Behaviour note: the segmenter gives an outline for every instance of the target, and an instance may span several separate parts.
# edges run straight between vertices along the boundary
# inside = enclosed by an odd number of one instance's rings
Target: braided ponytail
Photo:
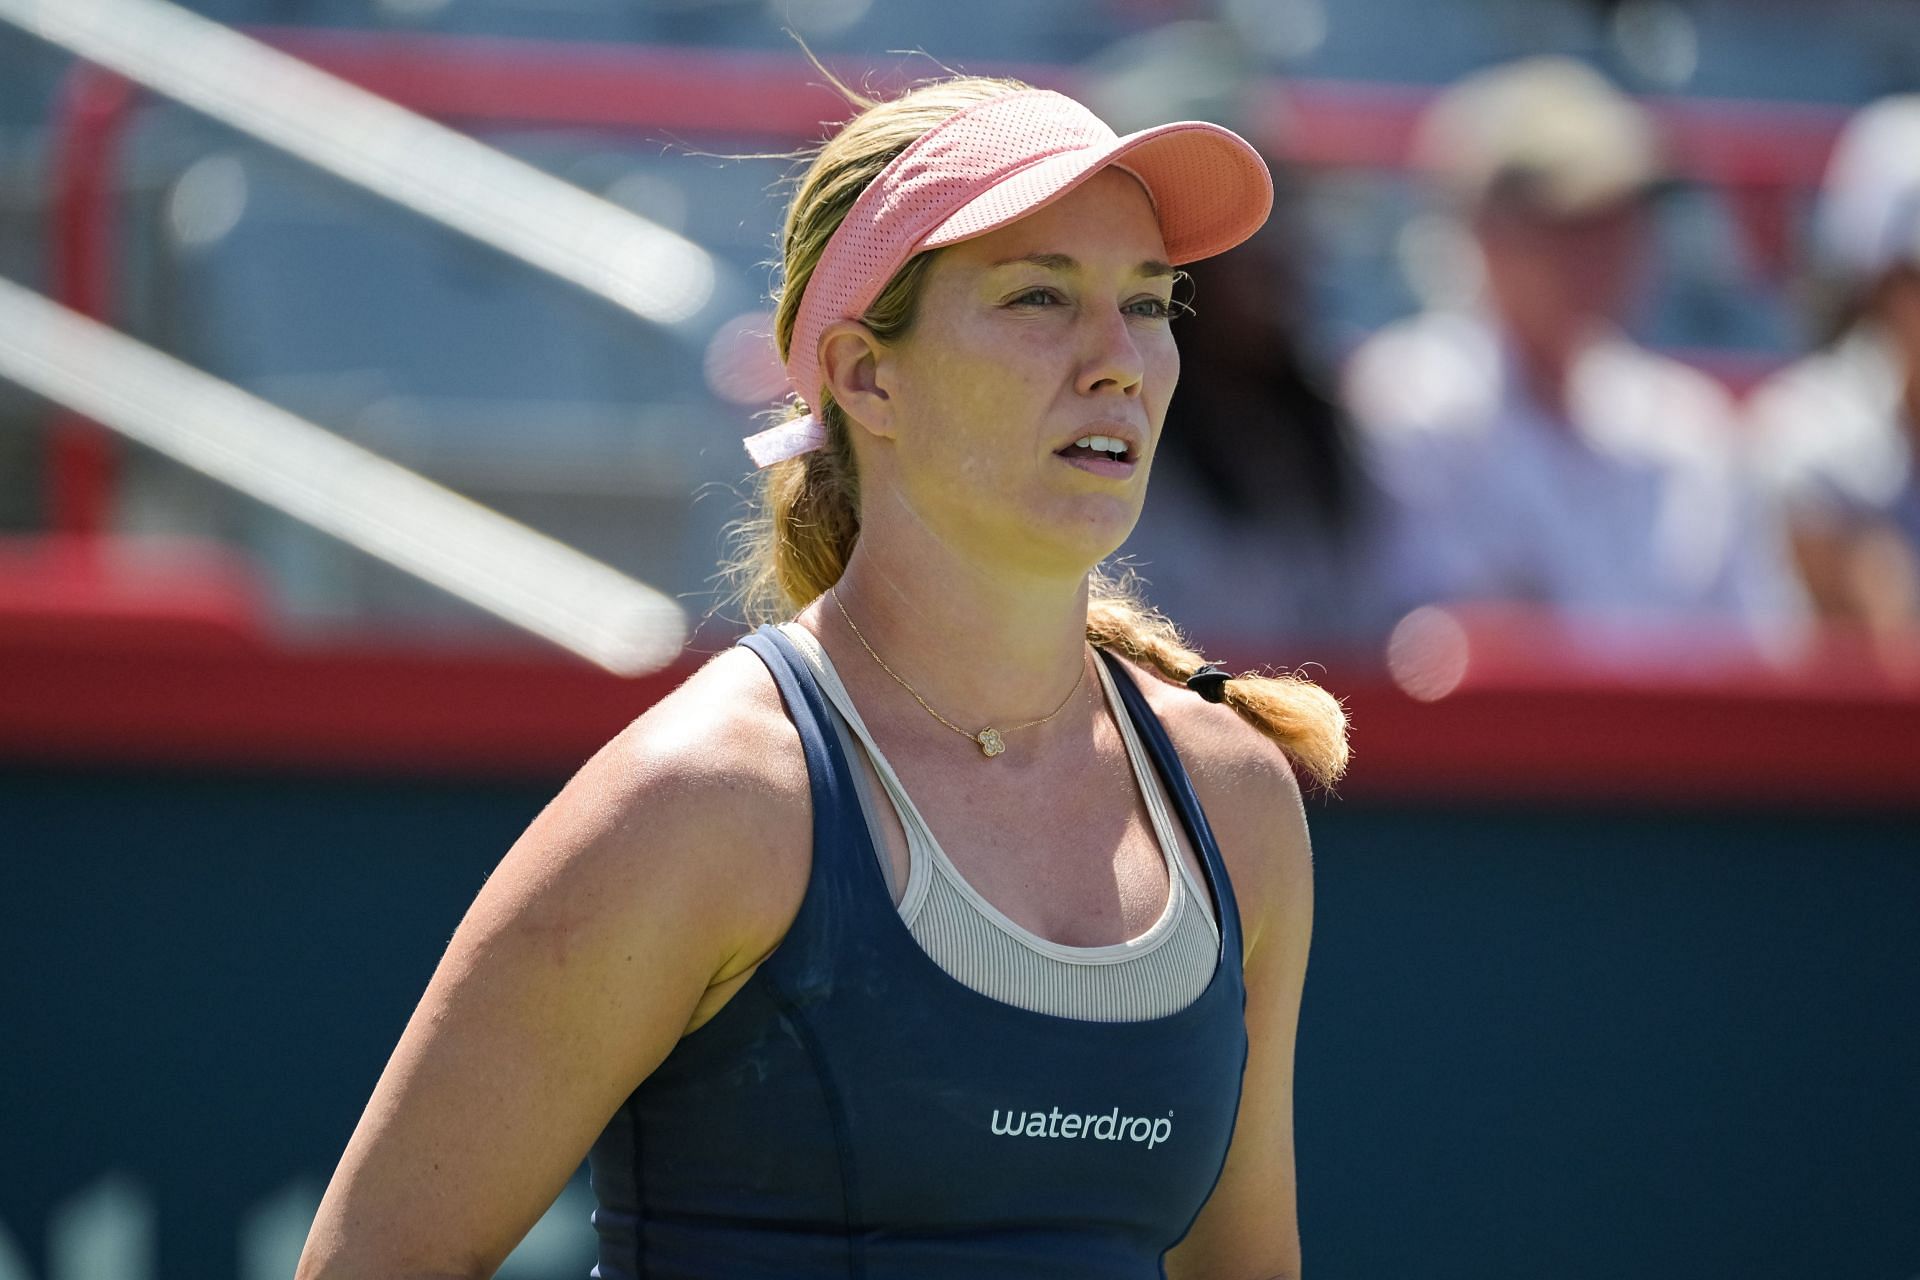
[[[1344,710],[1331,695],[1304,678],[1246,673],[1225,680],[1223,701],[1283,749],[1297,766],[1322,786],[1331,786],[1343,774],[1349,757]],[[1131,576],[1116,579],[1096,569],[1091,585],[1086,636],[1091,643],[1153,668],[1172,683],[1183,684],[1209,664],[1193,649],[1171,619],[1141,602]]]

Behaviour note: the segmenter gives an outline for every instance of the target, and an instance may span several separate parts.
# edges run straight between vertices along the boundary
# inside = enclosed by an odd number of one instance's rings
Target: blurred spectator
[[[1266,151],[1276,182],[1276,211],[1259,235],[1234,250],[1188,267],[1193,312],[1175,320],[1183,367],[1154,460],[1149,495],[1140,523],[1122,551],[1149,582],[1151,601],[1206,638],[1295,636],[1335,642],[1383,634],[1394,618],[1364,576],[1380,560],[1374,523],[1385,505],[1356,458],[1350,424],[1332,394],[1333,372],[1314,352],[1299,237],[1299,175],[1277,158],[1274,121],[1259,114],[1246,41],[1228,25],[1196,21],[1172,24],[1114,47],[1090,66],[1089,102],[1120,132],[1180,119],[1203,118],[1233,127]]]
[[[1471,301],[1439,306],[1385,329],[1359,348],[1348,369],[1347,393],[1383,482],[1400,504],[1412,534],[1394,554],[1425,600],[1510,600],[1619,627],[1701,621],[1733,623],[1756,640],[1775,638],[1802,608],[1782,537],[1744,476],[1730,398],[1715,381],[1635,344],[1621,329],[1648,265],[1653,200],[1664,176],[1660,145],[1651,116],[1597,73],[1570,58],[1535,57],[1477,73],[1442,94],[1417,131],[1415,159],[1469,230],[1479,284]]]
[[[1885,99],[1861,111],[1845,130],[1828,167],[1817,218],[1823,264],[1843,293],[1843,319],[1833,342],[1758,387],[1750,404],[1763,473],[1788,514],[1796,557],[1814,603],[1823,616],[1862,624],[1883,635],[1920,620],[1920,475],[1916,474],[1916,444],[1920,442],[1920,94]]]

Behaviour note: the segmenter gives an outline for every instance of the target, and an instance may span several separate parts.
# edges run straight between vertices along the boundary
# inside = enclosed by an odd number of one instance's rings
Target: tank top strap
[[[830,908],[828,917],[841,922],[880,903],[891,913],[892,899],[881,872],[851,768],[833,724],[834,710],[805,659],[777,627],[766,624],[741,638],[738,643],[758,655],[773,676],[789,716],[799,735],[808,771],[812,811],[813,861],[806,901]]]
[[[1234,893],[1217,843],[1188,775],[1165,729],[1123,664],[1111,653],[1096,649],[1120,694],[1123,703],[1171,799],[1193,845],[1204,865],[1213,899],[1214,919],[1221,933],[1223,957],[1231,959],[1236,973],[1242,946],[1240,921]]]

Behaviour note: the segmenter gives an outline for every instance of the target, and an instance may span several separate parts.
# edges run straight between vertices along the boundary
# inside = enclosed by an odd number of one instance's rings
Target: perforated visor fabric
[[[1273,196],[1267,166],[1236,135],[1212,136],[1213,125],[1176,124],[1134,134],[1108,150],[1067,152],[1047,158],[1019,171],[964,206],[927,234],[917,249],[936,248],[984,234],[1046,207],[1106,167],[1118,165],[1141,180],[1154,204],[1171,263],[1179,265],[1215,255],[1242,242],[1265,221]]]
[[[820,403],[819,339],[830,324],[862,315],[886,284],[915,253],[979,236],[1043,208],[1110,164],[1120,162],[1143,182],[1155,206],[1171,262],[1177,265],[1219,253],[1245,240],[1265,221],[1272,204],[1272,182],[1264,162],[1250,144],[1229,130],[1200,121],[1168,124],[1120,137],[1082,105],[1050,90],[1024,90],[997,97],[957,113],[916,140],[869,185],[834,234],[805,290],[786,366],[793,389],[812,407]]]

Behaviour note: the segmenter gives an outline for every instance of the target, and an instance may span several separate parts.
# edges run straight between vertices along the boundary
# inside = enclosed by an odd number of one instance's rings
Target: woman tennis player
[[[957,78],[867,107],[818,154],[790,206],[777,328],[797,416],[747,442],[764,475],[748,600],[778,618],[711,662],[598,753],[510,851],[461,924],[351,1138],[310,1233],[301,1278],[490,1276],[591,1150],[601,1277],[689,1280],[1122,1280],[1160,1276],[1255,1280],[1298,1275],[1290,1076],[1311,916],[1310,857],[1294,769],[1330,780],[1345,762],[1343,716],[1327,694],[1295,679],[1226,678],[1097,574],[1134,525],[1179,363],[1169,325],[1177,265],[1236,245],[1267,216],[1271,182],[1255,150],[1226,129],[1185,122],[1118,137],[1072,99],[1012,82]]]

